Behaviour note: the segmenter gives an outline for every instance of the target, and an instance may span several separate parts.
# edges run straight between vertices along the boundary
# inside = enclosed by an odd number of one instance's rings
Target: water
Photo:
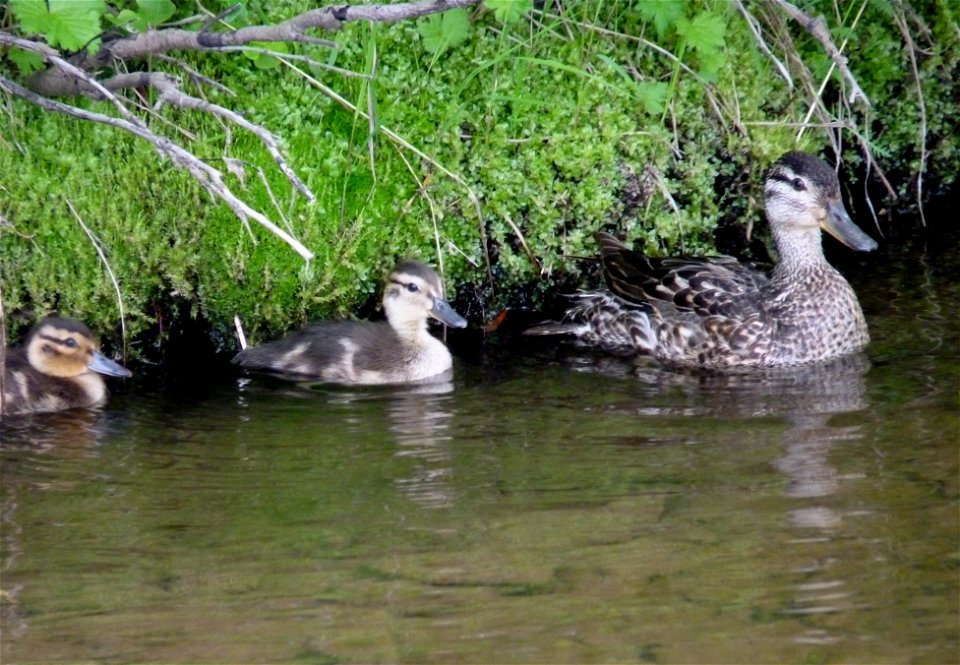
[[[297,385],[228,374],[184,391],[120,390],[104,411],[57,414],[5,427],[2,433],[2,662],[796,662],[947,663],[960,661],[958,496],[960,272],[954,243],[919,241],[844,266],[861,296],[874,339],[867,355],[816,371],[768,378],[700,376],[642,367],[560,345],[488,343],[481,354],[461,354],[453,381],[420,388],[351,389]]]

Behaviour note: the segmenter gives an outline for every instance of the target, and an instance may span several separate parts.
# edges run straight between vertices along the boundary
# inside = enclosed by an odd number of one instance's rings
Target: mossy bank
[[[367,76],[349,77],[318,67],[267,66],[241,54],[192,54],[190,65],[236,92],[236,98],[208,88],[209,99],[236,109],[283,138],[285,155],[318,199],[312,204],[295,194],[257,138],[202,115],[163,109],[148,121],[224,171],[224,155],[238,159],[229,184],[316,253],[309,263],[264,229],[245,225],[145,142],[110,127],[79,122],[7,96],[0,128],[0,273],[7,328],[16,336],[29,321],[54,310],[84,320],[115,343],[119,341],[119,304],[122,300],[128,337],[142,350],[161,347],[172,324],[183,318],[206,320],[219,344],[229,348],[234,315],[258,341],[316,318],[368,310],[381,278],[399,257],[416,256],[443,268],[445,280],[475,321],[521,297],[537,299],[558,280],[577,276],[582,258],[595,254],[592,233],[604,228],[654,253],[705,252],[743,248],[748,234],[762,228],[759,206],[761,170],[784,151],[800,148],[830,156],[827,130],[808,118],[810,85],[822,88],[823,107],[840,123],[847,186],[854,198],[869,194],[878,210],[916,207],[917,175],[922,157],[925,196],[948,193],[960,166],[957,144],[957,9],[949,2],[911,2],[908,7],[921,86],[918,92],[899,19],[888,3],[849,3],[838,16],[832,2],[811,2],[805,11],[824,16],[872,106],[847,117],[846,89],[820,44],[796,25],[783,24],[784,35],[813,78],[787,83],[761,49],[743,16],[726,0],[690,0],[657,11],[650,3],[578,2],[506,22],[482,7],[448,25],[423,19],[387,25],[351,23],[334,36],[340,48],[308,47],[297,51]],[[898,197],[892,200],[865,167],[863,145],[868,146]],[[308,8],[309,2],[287,2],[258,17],[276,22]],[[331,99],[317,80],[375,118],[373,123]],[[888,233],[898,221],[881,213],[877,220]],[[861,226],[874,227],[863,206]]]

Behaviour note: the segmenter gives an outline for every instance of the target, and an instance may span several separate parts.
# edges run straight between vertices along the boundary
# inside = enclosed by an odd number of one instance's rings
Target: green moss
[[[118,330],[117,296],[92,243],[65,204],[67,199],[102,244],[120,285],[131,334],[136,335],[186,310],[226,332],[238,314],[255,340],[270,337],[313,318],[348,314],[375,294],[382,275],[399,256],[416,255],[436,264],[438,239],[449,286],[472,284],[491,306],[509,305],[515,289],[533,280],[579,270],[574,257],[593,255],[593,231],[608,228],[653,253],[712,252],[717,225],[758,223],[759,174],[770,161],[789,148],[822,150],[826,135],[810,129],[798,145],[795,123],[807,113],[806,95],[786,87],[737,13],[721,0],[689,1],[678,16],[655,16],[643,3],[572,3],[563,22],[497,24],[491,12],[473,13],[472,35],[438,57],[426,50],[416,21],[387,25],[347,24],[335,37],[340,49],[299,48],[322,62],[374,75],[372,82],[303,66],[311,74],[366,111],[368,86],[376,101],[372,163],[367,122],[285,67],[262,70],[240,54],[192,54],[190,64],[236,91],[235,99],[208,89],[210,100],[238,110],[281,137],[291,165],[318,197],[313,205],[293,191],[257,138],[234,126],[228,131],[210,117],[163,108],[159,114],[194,138],[154,119],[149,122],[225,172],[224,155],[243,161],[246,176],[226,175],[228,185],[317,254],[310,265],[254,221],[249,232],[231,212],[143,142],[114,129],[44,113],[17,99],[9,100],[12,122],[0,145],[0,171],[9,175],[0,190],[0,267],[5,311],[30,319],[54,309],[84,319],[105,335]],[[833,5],[822,1],[809,11],[827,15],[837,41],[850,37],[849,64],[875,106],[859,125],[887,169],[899,174],[900,195],[910,197],[910,173],[919,168],[919,110],[900,33],[884,3],[870,3],[855,25],[852,13],[833,19]],[[954,134],[957,124],[955,10],[941,0],[913,4],[930,29],[919,61],[927,110],[930,188],[948,188],[960,165]],[[796,47],[816,76],[825,76],[830,65],[819,44],[797,28]],[[465,186],[387,138],[381,128],[388,127],[461,178]],[[640,39],[656,41],[710,81],[694,77]],[[839,114],[842,91],[834,73],[823,97]],[[487,254],[494,265],[496,296],[487,288]],[[309,3],[289,1],[281,10],[291,16]],[[676,213],[660,192],[658,177],[680,209]]]

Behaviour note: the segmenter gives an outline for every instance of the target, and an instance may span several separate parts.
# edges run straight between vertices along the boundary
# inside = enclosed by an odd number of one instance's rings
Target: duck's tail
[[[586,292],[570,296],[576,302],[565,314],[563,322],[548,322],[526,329],[524,335],[568,335],[576,337],[582,343],[615,352],[637,354],[654,354],[657,345],[656,324],[650,319],[654,311],[647,305],[626,302],[608,293]]]

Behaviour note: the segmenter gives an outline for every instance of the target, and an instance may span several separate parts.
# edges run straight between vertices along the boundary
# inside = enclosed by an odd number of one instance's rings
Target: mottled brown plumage
[[[608,292],[578,294],[563,323],[538,326],[531,334],[572,334],[589,344],[619,352],[648,354],[668,364],[726,369],[741,367],[776,367],[823,361],[861,350],[870,342],[867,327],[856,296],[843,276],[826,262],[822,252],[820,228],[828,231],[854,250],[871,251],[877,244],[853,224],[842,204],[837,176],[825,162],[807,153],[791,152],[780,158],[767,173],[764,187],[766,212],[778,250],[779,259],[770,277],[729,257],[652,259],[634,251],[607,233],[597,233]]]
[[[407,260],[399,263],[390,274],[384,289],[383,306],[388,320],[380,322],[337,321],[317,323],[280,340],[245,349],[234,357],[233,362],[249,369],[274,371],[298,377],[338,383],[364,385],[415,382],[443,374],[452,368],[452,359],[445,345],[426,330],[429,316],[453,327],[463,327],[467,324],[442,297],[442,285],[438,275],[423,263]]]
[[[107,390],[101,375],[125,377],[132,375],[129,371],[99,353],[96,339],[84,324],[69,318],[48,317],[36,325],[28,335],[22,348],[9,350],[5,361],[1,416],[5,416],[56,411],[73,408],[99,406],[107,400]]]

